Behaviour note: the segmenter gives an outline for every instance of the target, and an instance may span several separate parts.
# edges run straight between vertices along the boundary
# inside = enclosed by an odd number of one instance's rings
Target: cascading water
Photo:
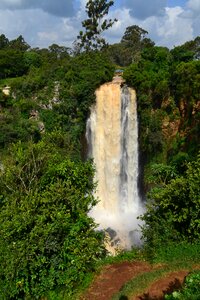
[[[99,228],[107,230],[111,235],[114,244],[118,244],[121,248],[129,248],[134,244],[140,244],[139,226],[137,218],[140,214],[142,210],[138,192],[138,135],[137,112],[136,95],[134,90],[129,88],[125,85],[121,87],[122,82],[119,80],[102,85],[96,92],[96,103],[91,109],[91,113],[87,123],[87,137],[89,148],[89,154],[94,160],[96,171],[97,190],[96,195],[100,202],[92,209],[91,214],[99,225]]]

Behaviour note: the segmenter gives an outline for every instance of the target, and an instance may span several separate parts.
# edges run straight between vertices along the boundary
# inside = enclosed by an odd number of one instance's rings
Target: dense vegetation
[[[183,289],[180,291],[175,291],[170,295],[166,295],[165,298],[167,300],[176,300],[174,299],[181,300],[185,300],[189,299],[194,300],[198,300],[200,297],[200,271],[196,271],[194,272],[188,276],[187,276]]]
[[[139,138],[141,154],[141,171],[144,175],[144,189],[147,193],[147,210],[142,218],[145,222],[143,233],[146,248],[151,258],[156,255],[159,246],[164,249],[169,244],[185,241],[189,243],[198,243],[200,228],[200,175],[199,144],[200,122],[200,85],[199,81],[200,75],[200,63],[199,59],[200,41],[199,37],[194,40],[171,50],[161,47],[153,46],[143,49],[139,61],[131,64],[126,70],[124,76],[127,82],[137,90],[138,102],[138,110],[140,126]]]
[[[44,295],[49,291],[64,285],[69,296],[78,282],[82,282],[84,276],[91,269],[96,259],[102,257],[104,251],[101,242],[102,237],[98,232],[94,231],[95,225],[93,220],[87,216],[88,211],[96,202],[92,193],[94,187],[92,179],[94,171],[90,162],[75,162],[60,153],[60,149],[57,150],[56,144],[45,140],[37,143],[30,142],[25,145],[17,142],[10,150],[9,161],[4,160],[3,165],[4,171],[1,177],[0,187],[2,192],[0,218],[1,225],[0,248],[0,291],[1,299],[9,299],[13,297],[19,299],[30,296],[36,299]],[[54,135],[48,137],[54,139]]]
[[[96,261],[105,256],[102,234],[95,231],[94,221],[88,216],[88,212],[96,202],[93,193],[95,186],[93,182],[94,169],[91,161],[86,161],[85,127],[91,104],[95,102],[95,89],[103,83],[111,80],[116,67],[125,67],[124,77],[127,83],[136,89],[138,98],[140,157],[143,191],[147,200],[147,211],[142,217],[146,223],[142,229],[147,257],[154,260],[158,259],[160,251],[168,245],[168,249],[173,249],[174,245],[182,245],[188,249],[190,244],[199,249],[200,227],[200,163],[199,144],[200,122],[200,37],[170,50],[164,47],[157,47],[147,36],[146,31],[134,25],[127,28],[120,43],[106,47],[104,41],[102,50],[97,50],[101,44],[98,40],[94,50],[90,50],[90,45],[83,43],[86,51],[78,51],[54,44],[47,49],[31,48],[21,36],[10,42],[2,33],[0,37],[0,85],[2,90],[5,85],[10,85],[10,92],[7,96],[0,90],[0,299],[38,299],[45,296],[49,299],[64,299],[64,295],[57,298],[53,296],[64,292],[69,296],[81,285],[87,273],[94,270]],[[109,20],[101,30],[107,29],[113,21]],[[114,1],[110,1],[107,8],[112,5]]]
[[[21,55],[26,56],[34,54],[39,58],[38,65],[32,64],[20,73],[11,73],[9,78],[7,74],[0,84],[2,89],[7,84],[11,87],[10,94],[6,95],[1,91],[0,111],[1,151],[0,188],[1,192],[0,201],[1,208],[0,213],[1,224],[0,229],[0,299],[19,299],[30,297],[36,299],[48,294],[56,290],[55,295],[65,292],[68,297],[83,281],[87,273],[93,271],[96,260],[105,255],[102,238],[102,234],[95,231],[96,224],[87,214],[96,201],[93,195],[95,187],[93,180],[94,169],[91,162],[82,160],[85,154],[84,143],[85,124],[91,104],[95,101],[95,91],[98,86],[112,78],[114,70],[113,66],[105,55],[101,52],[83,53],[77,56],[71,56],[61,47],[53,45],[46,49],[30,49],[25,52],[21,51]],[[2,51],[9,51],[9,46]]]

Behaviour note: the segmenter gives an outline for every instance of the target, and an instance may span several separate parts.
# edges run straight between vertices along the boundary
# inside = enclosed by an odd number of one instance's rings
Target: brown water
[[[91,114],[87,124],[87,136],[89,147],[90,156],[93,157],[96,169],[96,175],[95,179],[98,183],[96,195],[99,199],[99,204],[90,212],[98,224],[100,229],[104,229],[111,228],[114,232],[114,240],[123,248],[129,248],[134,243],[139,244],[138,222],[137,217],[142,211],[141,205],[138,193],[138,133],[137,110],[136,94],[134,90],[125,85],[121,86],[121,81],[115,81],[102,85],[96,92],[96,103],[91,109]]]

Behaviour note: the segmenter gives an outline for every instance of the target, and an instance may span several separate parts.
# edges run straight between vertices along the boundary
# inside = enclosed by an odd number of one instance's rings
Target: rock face
[[[5,95],[9,96],[10,94],[10,87],[8,86],[4,86],[6,87],[3,87],[2,91]]]
[[[136,94],[134,90],[127,87],[120,76],[115,76],[112,82],[102,85],[96,92],[96,103],[91,109],[91,114],[87,124],[87,137],[89,148],[90,156],[93,157],[96,169],[96,177],[95,179],[98,183],[96,195],[100,200],[96,207],[92,210],[91,214],[103,230],[109,228],[117,232],[113,241],[115,246],[123,248],[130,248],[133,242],[133,234],[130,235],[130,231],[138,230],[138,222],[137,217],[141,212],[140,201],[138,193],[138,134],[137,113]]]

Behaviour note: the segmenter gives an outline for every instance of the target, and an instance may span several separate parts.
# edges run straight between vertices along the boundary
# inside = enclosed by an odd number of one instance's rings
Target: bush
[[[150,203],[148,203],[146,213],[141,218],[145,221],[145,225],[143,227],[143,237],[147,248],[152,253],[161,246],[169,244],[167,243],[185,241],[193,243],[198,241],[200,237],[200,155],[198,155],[197,160],[187,164],[187,172],[182,176],[178,176],[167,183],[158,186],[152,189],[148,195]]]
[[[180,291],[176,291],[174,292],[170,295],[166,295],[165,298],[167,300],[188,300],[188,299],[192,300],[196,300],[200,299],[200,271],[194,271],[194,272],[187,276],[185,282],[183,289]]]
[[[0,177],[0,189],[2,194],[0,216],[0,299],[19,299],[27,297],[38,299],[50,291],[64,286],[69,295],[79,286],[88,272],[93,270],[96,259],[103,256],[104,252],[102,245],[102,235],[94,230],[96,226],[92,218],[88,217],[88,212],[96,202],[93,193],[94,185],[92,181],[94,170],[90,162],[74,162],[60,154],[50,145],[41,142],[37,144],[30,143],[25,147],[20,143],[12,149],[12,155],[8,161],[3,161]]]

